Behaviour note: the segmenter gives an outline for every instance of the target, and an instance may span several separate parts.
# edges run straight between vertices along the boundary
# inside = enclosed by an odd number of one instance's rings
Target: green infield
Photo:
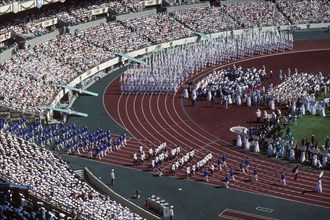
[[[329,107],[326,111],[326,117],[322,117],[318,113],[314,116],[308,113],[302,117],[297,119],[297,125],[293,125],[291,121],[290,130],[294,138],[297,142],[299,144],[302,139],[306,139],[309,141],[311,140],[311,136],[314,135],[318,143],[318,147],[320,147],[325,144],[325,139],[330,136],[330,111]],[[328,94],[323,94],[317,97],[317,100],[323,100],[330,97],[330,96],[329,92]]]

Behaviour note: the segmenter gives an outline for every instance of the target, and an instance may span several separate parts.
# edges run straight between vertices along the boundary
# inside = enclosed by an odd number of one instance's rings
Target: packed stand
[[[30,39],[46,34],[50,32],[54,29],[54,26],[48,27],[42,27],[41,22],[49,20],[57,17],[57,11],[53,9],[49,9],[49,10],[38,13],[28,11],[24,13],[18,17],[15,17],[11,19],[3,20],[0,24],[0,31],[12,31],[19,36],[25,39]]]
[[[90,21],[95,19],[96,17],[92,15],[91,10],[101,8],[112,8],[116,11],[121,14],[134,12],[141,11],[145,9],[143,5],[140,1],[134,0],[128,2],[124,1],[117,1],[99,0],[97,1],[68,1],[63,4],[57,5],[52,8],[43,9],[43,7],[39,9],[37,14],[35,11],[26,11],[18,16],[15,16],[11,19],[7,19],[1,22],[0,23],[0,30],[12,31],[25,39],[29,39],[43,35],[48,33],[55,29],[54,24],[49,27],[42,27],[41,22],[57,18],[63,21],[69,25],[76,25]]]
[[[118,23],[112,22],[74,33],[76,35],[67,34],[59,36],[55,39],[39,44],[34,47],[18,51],[11,59],[5,61],[1,66],[0,75],[1,79],[0,85],[4,92],[4,99],[0,101],[3,105],[19,111],[40,114],[44,112],[35,107],[50,104],[59,90],[53,86],[59,84],[67,84],[80,74],[103,62],[107,61],[115,57],[115,56],[107,51],[124,53],[146,47],[151,43],[144,41],[137,35],[131,32]]]
[[[163,0],[170,6],[177,6],[182,5],[193,4],[200,3],[200,0]]]
[[[232,18],[239,24],[241,28],[251,28],[269,26],[287,25],[289,22],[283,15],[282,13],[278,11],[275,4],[268,1],[258,1],[256,2],[250,1],[246,2],[243,2],[232,4],[227,5],[227,11]]]
[[[95,1],[70,1],[62,8],[58,11],[57,16],[60,19],[70,25],[78,25],[78,24],[87,22],[95,19],[96,18],[92,15],[91,10],[101,8],[107,8],[109,4],[107,3],[110,1],[104,0],[99,0]]]
[[[319,23],[323,23],[330,22],[330,2],[322,0],[288,0],[290,1],[284,0],[276,1],[279,9],[283,12],[293,24],[304,24]]]
[[[56,94],[59,90],[53,86],[57,84],[68,83],[78,75],[71,68],[60,63],[51,57],[46,55],[35,49],[25,49],[20,51],[10,59],[1,64],[0,77],[1,79],[0,86],[4,96],[0,102],[2,105],[21,112],[28,112],[43,115],[43,110],[35,108],[40,105],[50,105],[54,99]]]
[[[218,7],[208,6],[210,7],[189,9],[172,12],[171,15],[176,19],[187,26],[194,31],[199,32],[206,34],[213,33],[235,29],[238,29],[238,23],[233,20],[227,13],[225,7]]]
[[[156,93],[161,92],[175,92],[182,82],[195,73],[209,65],[214,65],[225,62],[238,57],[250,56],[263,49],[267,52],[273,52],[282,49],[290,49],[292,44],[290,34],[271,32],[274,34],[262,34],[256,35],[253,33],[244,33],[244,38],[238,35],[227,37],[223,36],[211,41],[204,41],[197,43],[188,44],[158,52],[147,58],[146,65],[134,64],[121,76],[121,92],[152,92]],[[285,37],[279,37],[283,35]]]
[[[130,29],[136,33],[143,36],[154,43],[160,43],[172,41],[178,39],[187,37],[192,36],[192,32],[181,24],[165,13],[157,13],[159,14],[146,16],[138,18],[130,19],[126,19],[120,22],[127,28]]]
[[[114,10],[117,14],[124,14],[137,12],[145,10],[145,7],[142,1],[136,0],[117,0],[113,1],[109,1],[109,5],[110,9]]]
[[[101,218],[114,219],[143,219],[138,215],[133,213],[127,208],[109,198],[108,196],[102,195],[92,188],[85,182],[74,175],[73,171],[60,159],[55,156],[49,151],[39,147],[34,143],[23,140],[8,132],[1,131],[0,136],[0,155],[1,167],[0,171],[3,178],[10,180],[17,184],[25,185],[29,187],[29,192],[47,202],[70,212],[75,212],[78,218],[101,219]]]
[[[150,42],[125,28],[117,22],[108,22],[110,23],[101,24],[94,27],[88,28],[83,30],[76,33],[76,36],[92,45],[93,44],[98,47],[102,48],[107,51],[112,52],[118,52],[125,53],[150,46],[151,44]],[[100,55],[104,56],[109,53],[104,52]]]
[[[70,66],[78,75],[98,65],[115,57],[114,55],[105,52],[103,48],[98,47],[88,40],[82,39],[70,34],[65,34],[60,36],[55,39],[42,43],[36,46],[34,50],[45,54],[55,60],[55,62],[59,63],[66,66]]]
[[[0,213],[1,219],[30,219],[55,220],[56,218],[55,213],[51,212],[52,211],[46,209],[42,204],[34,202],[33,200],[27,200],[26,192],[25,186],[21,186],[7,183],[0,182],[0,186],[7,189],[0,192]],[[23,188],[25,189],[18,189]]]

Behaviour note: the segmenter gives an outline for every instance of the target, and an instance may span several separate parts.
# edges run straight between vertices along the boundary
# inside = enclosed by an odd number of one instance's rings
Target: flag
[[[324,171],[323,171],[319,174],[319,178],[323,178],[322,177],[324,173]]]
[[[297,165],[292,169],[292,173],[296,173],[299,167],[299,165]]]

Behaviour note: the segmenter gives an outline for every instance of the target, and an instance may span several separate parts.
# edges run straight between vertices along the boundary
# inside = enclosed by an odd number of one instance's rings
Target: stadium
[[[227,219],[328,219],[330,212],[330,178],[329,174],[330,130],[329,104],[330,70],[330,3],[324,0],[256,1],[140,0],[21,0],[17,1],[1,0],[0,5],[0,190],[0,219]]]

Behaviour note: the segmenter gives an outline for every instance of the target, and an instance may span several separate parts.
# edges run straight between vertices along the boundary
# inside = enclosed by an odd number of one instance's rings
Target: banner
[[[0,15],[12,12],[12,5],[10,4],[8,5],[2,5],[0,8]]]
[[[94,15],[104,14],[108,12],[108,7],[103,7],[105,8],[100,8],[91,10],[91,14]]]
[[[141,3],[145,6],[150,6],[162,4],[160,3],[163,1],[159,0],[147,0],[145,1],[141,1]]]
[[[24,2],[20,3],[22,2],[16,2],[19,6],[19,11],[15,12],[15,10],[14,11],[15,13],[25,10],[30,9],[37,6],[35,4],[37,3],[34,1],[28,1]],[[15,9],[15,7],[13,8]]]
[[[11,32],[7,32],[0,34],[0,42],[3,42],[11,38]]]
[[[56,18],[52,18],[54,19],[47,20],[40,23],[39,22],[39,26],[41,26],[45,28],[46,27],[52,26],[58,23],[58,19]]]

